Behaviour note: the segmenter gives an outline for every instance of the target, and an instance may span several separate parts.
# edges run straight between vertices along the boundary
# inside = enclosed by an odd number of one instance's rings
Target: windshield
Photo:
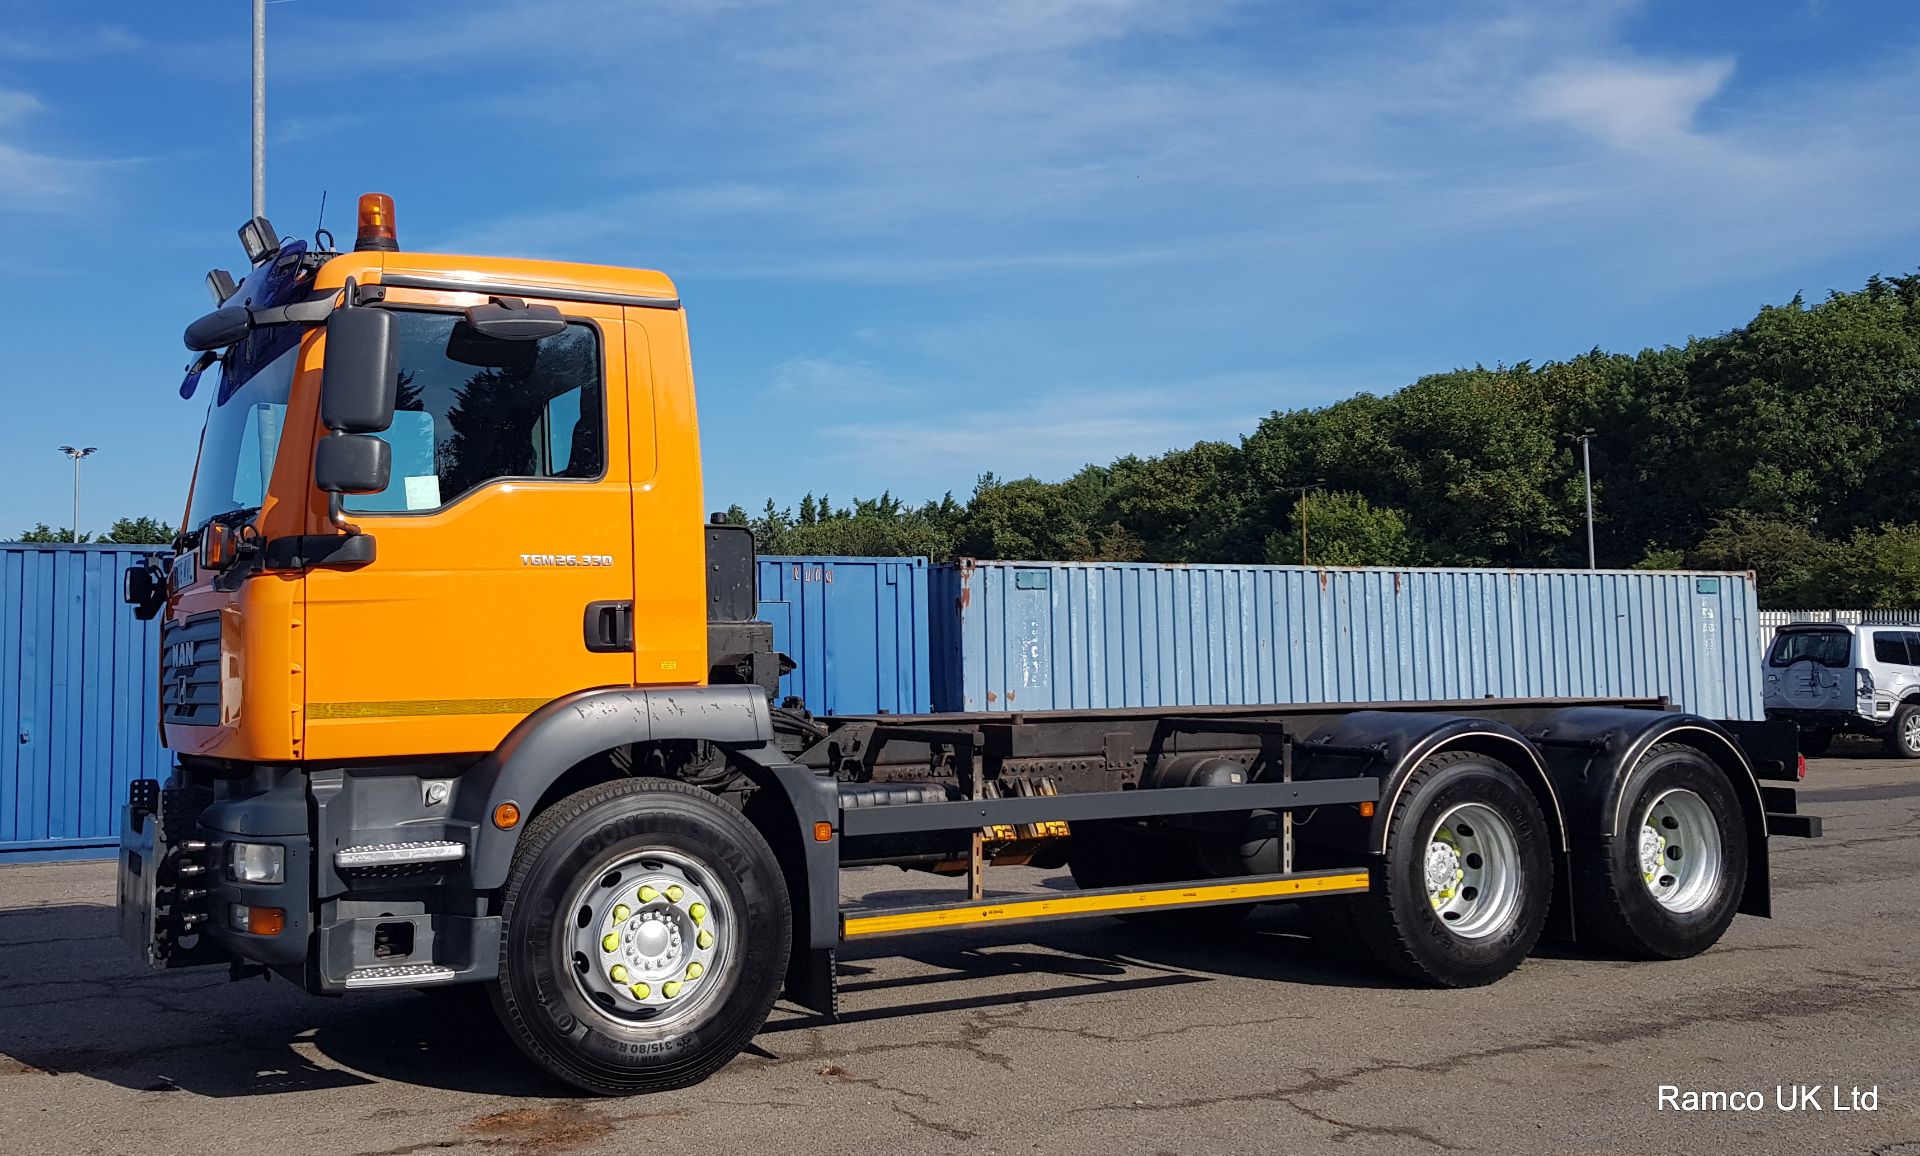
[[[1770,665],[1778,667],[1787,666],[1797,661],[1810,660],[1827,667],[1838,668],[1850,665],[1852,634],[1844,630],[1782,632],[1777,636],[1769,659]]]
[[[207,371],[212,380],[202,379],[201,389],[211,388],[213,399],[209,409],[186,527],[196,531],[211,518],[234,511],[261,507],[278,448],[295,367],[297,347],[287,349],[229,393],[221,375],[229,369],[226,363]]]

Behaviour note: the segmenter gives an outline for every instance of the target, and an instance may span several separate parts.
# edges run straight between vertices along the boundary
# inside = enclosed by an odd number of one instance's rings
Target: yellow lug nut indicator
[[[614,965],[610,971],[610,977],[614,983],[623,985],[628,982],[629,974],[627,968],[622,965]]]
[[[639,1000],[645,1000],[651,996],[651,990],[648,984],[643,982],[633,984],[630,989],[632,995]]]
[[[705,905],[696,901],[688,909],[688,915],[696,925],[703,923],[707,913]]]
[[[697,938],[697,944],[700,949],[708,949],[712,947],[714,942],[714,937],[710,931],[702,930]]]
[[[702,964],[696,961],[688,963],[684,977],[689,981],[697,980],[703,973],[704,969]]]
[[[639,900],[643,903],[650,903],[660,895],[659,891],[651,885],[640,887],[638,894]]]
[[[680,982],[676,981],[667,981],[662,987],[662,994],[668,999],[676,998],[680,991],[682,986]]]
[[[613,913],[613,918],[616,923],[624,922],[630,918],[632,914],[632,910],[627,906],[623,904],[615,907]]]
[[[616,951],[620,945],[620,940],[617,934],[609,933],[602,938],[601,945],[603,951],[609,953]]]
[[[666,890],[666,895],[669,900],[674,903],[678,903],[684,895],[684,891],[679,885],[671,885]]]

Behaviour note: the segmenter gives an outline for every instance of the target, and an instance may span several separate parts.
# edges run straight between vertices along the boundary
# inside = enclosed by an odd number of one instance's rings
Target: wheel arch
[[[1366,849],[1372,854],[1384,854],[1392,812],[1413,774],[1430,756],[1461,749],[1484,755],[1513,767],[1536,797],[1547,820],[1556,857],[1566,854],[1569,830],[1557,788],[1536,745],[1509,724],[1479,717],[1421,712],[1357,711],[1317,730],[1296,748],[1297,773],[1306,778],[1369,773],[1381,780],[1380,800],[1366,834]],[[1354,767],[1356,748],[1372,752],[1362,767]],[[1316,745],[1346,748],[1340,753],[1315,752]]]
[[[453,815],[473,825],[474,840],[471,852],[472,886],[488,891],[503,885],[522,831],[540,807],[557,797],[553,790],[574,775],[582,787],[613,776],[594,770],[593,763],[621,747],[683,739],[703,740],[731,748],[765,746],[773,739],[766,695],[755,685],[679,688],[606,688],[579,692],[550,702],[520,721],[501,744],[462,775]],[[521,811],[520,821],[506,831],[495,826],[491,818],[502,803],[514,803]]]
[[[1569,804],[1574,833],[1603,839],[1620,835],[1625,820],[1625,784],[1649,753],[1658,746],[1672,744],[1692,748],[1722,772],[1739,802],[1747,831],[1747,878],[1739,909],[1740,913],[1770,916],[1771,898],[1766,816],[1760,788],[1752,763],[1736,739],[1717,723],[1691,713],[1612,707],[1577,707],[1549,713],[1527,728],[1526,735],[1544,752],[1547,766]]]

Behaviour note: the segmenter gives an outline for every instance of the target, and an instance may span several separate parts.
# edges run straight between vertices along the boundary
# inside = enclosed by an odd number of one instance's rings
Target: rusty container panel
[[[774,625],[774,648],[794,660],[797,667],[781,680],[780,697],[800,697],[815,715],[923,714],[930,709],[927,589],[928,562],[924,557],[767,556],[758,558],[759,616]]]
[[[111,855],[118,844],[120,807],[133,778],[162,778],[169,761],[158,737],[158,621],[140,622],[121,600],[122,573],[149,548],[0,544],[0,739],[0,864],[38,859]]]
[[[1753,584],[1744,573],[1432,569],[1318,569],[1301,567],[963,561],[931,569],[934,709],[952,711],[1070,709],[1147,706],[1380,702],[1513,697],[1660,696],[1713,719],[1760,719],[1758,613]]]

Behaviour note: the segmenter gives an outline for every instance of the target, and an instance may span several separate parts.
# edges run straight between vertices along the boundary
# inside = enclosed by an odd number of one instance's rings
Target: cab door
[[[401,375],[396,419],[383,437],[392,446],[392,481],[383,493],[345,498],[343,516],[375,539],[375,560],[359,567],[311,569],[306,586],[305,754],[308,759],[490,751],[526,715],[558,697],[586,688],[633,685],[634,540],[624,328],[619,307],[551,301],[570,321],[564,333],[530,342],[484,338],[465,325],[462,309],[486,299],[470,294],[389,291],[386,306],[396,313]]]

